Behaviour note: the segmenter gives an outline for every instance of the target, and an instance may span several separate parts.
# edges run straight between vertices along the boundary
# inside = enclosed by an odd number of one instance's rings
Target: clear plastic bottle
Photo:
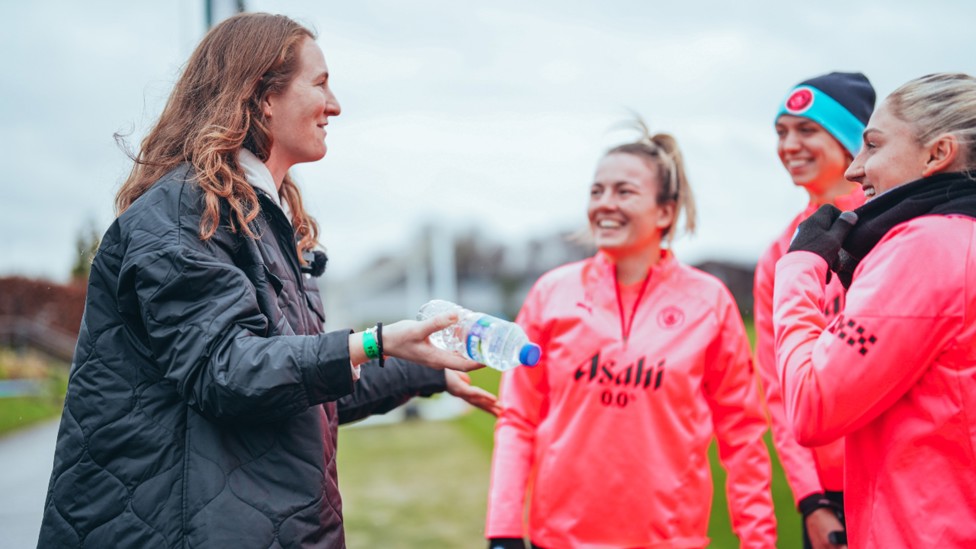
[[[530,342],[521,327],[513,322],[506,321],[493,316],[468,310],[454,303],[443,300],[432,300],[421,307],[417,316],[417,320],[424,320],[447,312],[456,312],[459,318],[458,322],[430,336],[431,343],[440,348],[453,351],[499,371],[505,371],[521,365],[534,366],[541,356],[541,349],[537,344]]]

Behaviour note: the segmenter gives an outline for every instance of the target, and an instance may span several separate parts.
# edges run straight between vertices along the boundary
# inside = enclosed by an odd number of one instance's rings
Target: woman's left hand
[[[496,396],[481,388],[471,384],[470,376],[466,373],[453,370],[445,370],[446,384],[448,393],[464,400],[470,404],[487,412],[495,416],[500,415],[502,409]]]
[[[838,266],[838,257],[845,238],[857,222],[857,214],[852,211],[843,212],[831,204],[824,204],[798,226],[789,247],[788,252],[805,251],[814,253],[822,257],[830,267],[836,270]]]
[[[409,320],[402,320],[389,325],[384,325],[382,334],[384,355],[406,359],[436,369],[468,371],[484,367],[482,365],[451,351],[440,349],[434,346],[429,340],[430,335],[457,322],[457,315],[453,313],[445,313],[423,321]]]

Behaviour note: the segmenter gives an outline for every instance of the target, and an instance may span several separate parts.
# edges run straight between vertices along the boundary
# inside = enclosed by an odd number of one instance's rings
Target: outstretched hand
[[[857,222],[857,214],[851,211],[843,212],[831,204],[825,204],[799,225],[789,247],[789,252],[806,251],[814,253],[825,259],[831,269],[836,270],[839,266],[839,254],[845,238]]]
[[[489,413],[498,417],[501,413],[502,409],[496,396],[489,392],[479,387],[472,385],[470,377],[467,373],[451,370],[445,370],[446,384],[448,393],[464,400],[468,403]]]
[[[392,324],[383,326],[383,346],[385,355],[405,359],[436,369],[446,369],[464,372],[474,370],[484,366],[450,351],[437,348],[428,339],[430,335],[447,327],[459,320],[455,313],[446,313],[424,320],[402,320]]]

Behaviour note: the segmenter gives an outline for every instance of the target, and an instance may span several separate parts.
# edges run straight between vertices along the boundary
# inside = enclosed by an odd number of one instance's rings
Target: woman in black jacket
[[[463,372],[478,365],[429,344],[427,336],[453,322],[447,315],[425,322],[403,321],[357,333],[341,330],[323,334],[324,313],[314,278],[324,269],[325,257],[317,248],[317,225],[302,205],[301,194],[287,172],[295,163],[317,161],[325,155],[325,126],[341,109],[330,89],[326,62],[310,31],[284,16],[245,14],[228,19],[209,32],[189,60],[160,117],[142,143],[132,171],[117,195],[118,217],[106,233],[92,266],[85,312],[71,373],[38,547],[345,547],[335,464],[337,424],[390,409],[412,397],[447,390],[491,412],[497,408],[493,396],[467,384]]]

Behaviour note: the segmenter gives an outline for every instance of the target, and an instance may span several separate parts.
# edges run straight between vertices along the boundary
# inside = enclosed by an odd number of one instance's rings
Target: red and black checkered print
[[[857,347],[858,354],[866,355],[870,347],[877,342],[877,338],[872,334],[868,335],[865,327],[850,319],[841,314],[837,316],[835,320],[828,325],[827,330],[852,347]]]

